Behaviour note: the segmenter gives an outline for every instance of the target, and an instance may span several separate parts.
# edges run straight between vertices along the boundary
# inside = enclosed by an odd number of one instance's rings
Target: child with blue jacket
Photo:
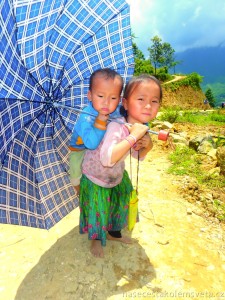
[[[114,112],[118,106],[123,86],[123,79],[117,72],[108,68],[95,70],[90,77],[89,88],[87,96],[90,101],[87,107],[85,107],[74,127],[69,147],[71,151],[69,160],[70,168],[70,180],[79,196],[80,184],[80,179],[82,174],[81,167],[84,155],[86,149],[94,150],[98,147],[106,131],[107,122],[110,114]]]

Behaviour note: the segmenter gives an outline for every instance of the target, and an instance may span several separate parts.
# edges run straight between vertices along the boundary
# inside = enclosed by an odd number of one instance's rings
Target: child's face
[[[94,79],[93,83],[92,90],[88,92],[88,99],[92,102],[94,109],[100,113],[100,114],[107,115],[113,112],[117,107],[120,101],[121,85],[122,84],[119,78],[115,77],[114,79],[102,77],[103,76],[96,76]]]
[[[124,107],[127,111],[128,116],[127,121],[132,124],[137,123],[147,123],[154,119],[156,116],[160,106],[160,90],[157,84],[153,81],[144,81],[134,88],[134,91],[130,94],[129,99],[123,99],[123,103]]]

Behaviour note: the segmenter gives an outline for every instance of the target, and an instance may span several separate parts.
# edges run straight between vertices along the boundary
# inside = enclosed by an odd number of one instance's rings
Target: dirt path
[[[94,258],[90,255],[87,247],[89,247],[86,237],[78,235],[78,222],[79,210],[75,210],[49,231],[9,225],[0,225],[0,299],[7,300],[42,300],[46,299],[63,300],[95,300],[148,299],[225,299],[225,250],[224,231],[220,224],[212,220],[205,219],[200,208],[185,201],[178,192],[179,179],[165,173],[169,165],[167,154],[162,147],[156,145],[147,158],[140,166],[139,193],[140,222],[136,225],[131,235],[134,240],[133,245],[123,245],[115,242],[109,241],[105,249],[105,259]]]
[[[186,77],[187,76],[181,75],[176,75],[173,79],[164,83],[163,84],[163,85],[176,81],[180,80]]]

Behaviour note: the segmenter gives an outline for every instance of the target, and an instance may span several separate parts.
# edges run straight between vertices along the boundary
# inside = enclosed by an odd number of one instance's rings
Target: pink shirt
[[[129,155],[130,151],[125,154],[121,160],[113,164],[111,162],[112,148],[113,150],[114,145],[118,143],[130,134],[125,125],[114,122],[110,122],[107,126],[107,130],[102,141],[97,149],[93,150],[86,150],[82,166],[82,173],[86,175],[89,180],[100,186],[104,187],[109,188],[113,187],[117,185],[122,181],[123,173],[125,168],[125,164],[124,159]],[[138,157],[138,151],[132,150],[132,156],[136,158]],[[125,118],[120,118],[119,121],[125,122]]]

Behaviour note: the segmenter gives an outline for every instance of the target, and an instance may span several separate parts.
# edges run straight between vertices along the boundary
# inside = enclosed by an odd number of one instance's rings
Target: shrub
[[[179,116],[179,110],[181,109],[177,108],[178,109],[174,108],[167,108],[163,110],[158,118],[159,120],[163,121],[167,121],[171,123],[172,123],[176,122]]]
[[[194,89],[196,90],[200,90],[201,89],[200,84],[202,81],[202,79],[203,77],[199,75],[200,74],[194,72],[184,78],[184,79],[177,81],[172,82],[166,85],[166,88],[168,88],[172,90],[172,91],[176,91],[180,86],[190,86]]]

